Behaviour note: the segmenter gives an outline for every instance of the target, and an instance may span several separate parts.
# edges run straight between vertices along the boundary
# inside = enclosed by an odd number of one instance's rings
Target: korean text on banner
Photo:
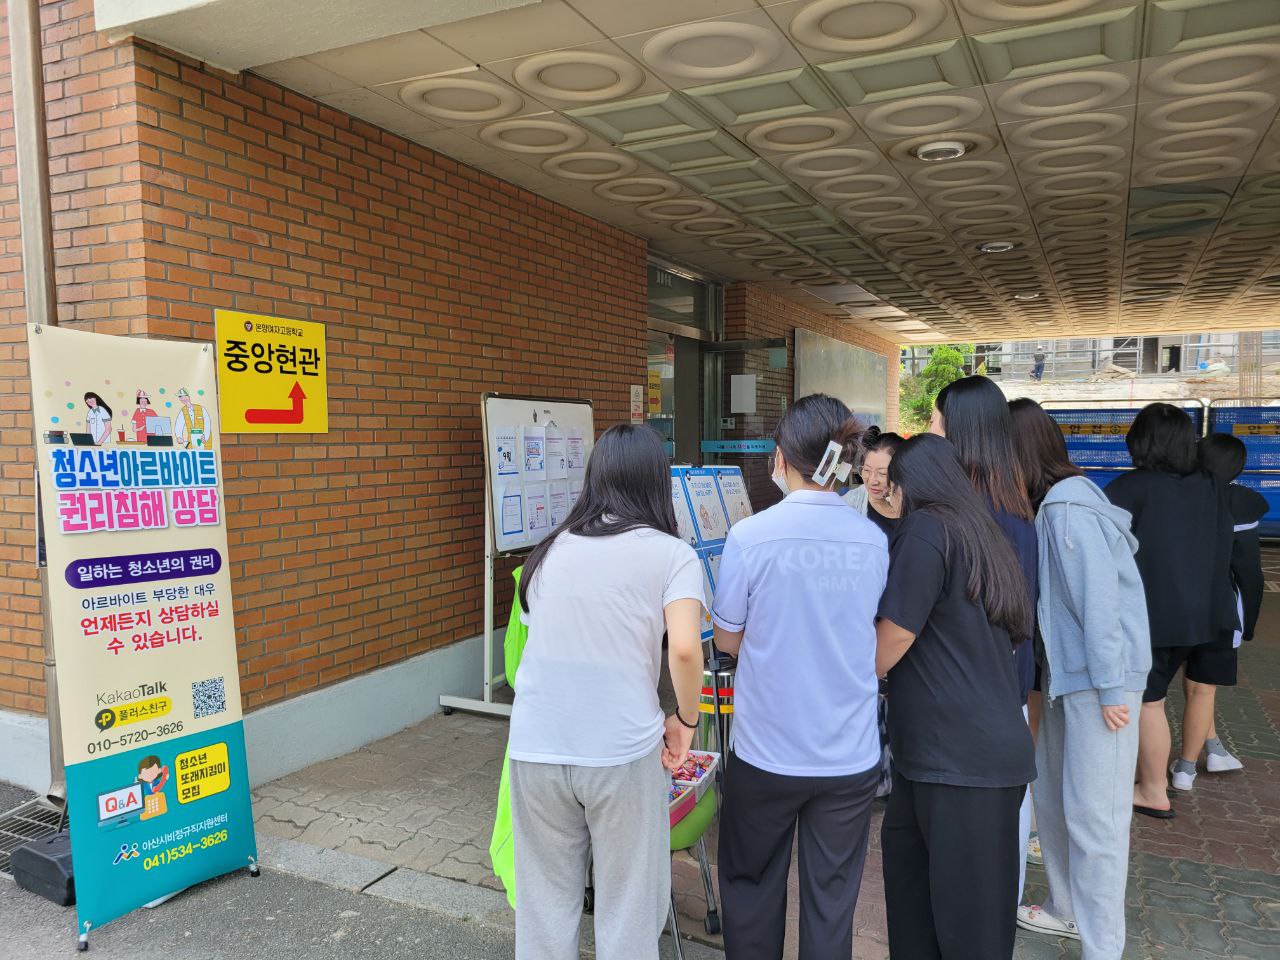
[[[328,433],[327,366],[325,331],[323,324],[305,321],[220,310],[215,314],[222,427],[226,433]]]
[[[45,545],[80,931],[99,926],[161,896],[249,864],[256,858],[240,700],[220,454],[214,353],[208,344],[139,340],[45,327],[29,333],[38,479]]]

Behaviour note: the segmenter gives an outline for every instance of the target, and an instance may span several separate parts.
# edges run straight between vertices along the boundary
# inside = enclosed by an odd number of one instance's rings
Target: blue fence
[[[1260,527],[1263,536],[1272,537],[1280,536],[1280,407],[1244,405],[1240,400],[1222,403],[1214,402],[1209,409],[1209,432],[1231,433],[1244,442],[1248,454],[1244,472],[1237,482],[1262,494],[1269,504],[1269,510]]]
[[[1199,403],[1178,404],[1192,417],[1197,433],[1220,432],[1234,434],[1245,443],[1248,454],[1245,470],[1237,482],[1260,493],[1267,499],[1270,509],[1261,526],[1262,536],[1280,537],[1280,407],[1243,405],[1240,401],[1213,402],[1207,410]],[[1141,407],[1097,407],[1045,408],[1062,430],[1069,455],[1073,463],[1086,469],[1090,478],[1102,487],[1132,466],[1125,442],[1125,434]]]
[[[1090,479],[1103,486],[1133,466],[1125,443],[1125,435],[1141,407],[1097,407],[1045,408],[1062,429],[1069,455],[1073,463],[1087,469]],[[1201,404],[1183,406],[1192,418],[1198,434],[1204,431],[1205,413]]]

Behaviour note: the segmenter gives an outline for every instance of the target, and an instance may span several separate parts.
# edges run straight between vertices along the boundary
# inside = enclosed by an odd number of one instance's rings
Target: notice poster
[[[503,489],[500,499],[501,508],[500,527],[501,535],[505,538],[523,538],[525,530],[524,512],[522,492],[518,486],[510,486]]]
[[[567,470],[572,477],[581,477],[585,471],[586,459],[586,449],[582,431],[571,428],[566,432],[566,450]]]
[[[79,930],[95,929],[143,904],[220,874],[249,866],[256,856],[242,721],[223,491],[214,350],[209,344],[133,339],[45,327],[28,330],[36,445],[66,779]],[[145,404],[142,419],[129,415]]]
[[[565,434],[552,424],[545,429],[546,449],[546,475],[549,480],[557,480],[566,478],[568,474]]]
[[[683,486],[683,472],[677,474],[673,472],[672,483],[672,500],[677,522],[679,537],[692,546],[697,546],[697,536]]]
[[[526,488],[525,499],[525,507],[529,534],[531,539],[535,543],[539,542],[546,537],[550,529],[550,522],[547,497],[547,488],[545,484],[539,484]]]
[[[569,484],[564,481],[549,483],[549,502],[550,526],[553,530],[562,524],[567,517],[570,510],[570,501]]]
[[[500,477],[516,476],[520,473],[517,429],[513,427],[497,427],[494,432],[494,459],[496,475]]]
[[[728,531],[728,522],[718,490],[715,476],[712,470],[703,468],[686,471],[684,479],[690,507],[697,530],[700,543],[705,544],[723,541]]]
[[[581,496],[583,489],[583,483],[580,481],[574,481],[569,483],[569,506],[571,510]]]
[[[526,480],[546,480],[546,433],[544,427],[532,426],[525,426],[522,431],[522,471]]]
[[[721,493],[731,527],[742,519],[752,514],[751,503],[742,474],[738,468],[720,469],[716,471]]]

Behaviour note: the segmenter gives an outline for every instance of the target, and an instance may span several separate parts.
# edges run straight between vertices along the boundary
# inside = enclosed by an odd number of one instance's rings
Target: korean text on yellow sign
[[[221,310],[216,312],[217,358],[222,429],[226,433],[328,433],[327,362],[324,325],[318,323]]]

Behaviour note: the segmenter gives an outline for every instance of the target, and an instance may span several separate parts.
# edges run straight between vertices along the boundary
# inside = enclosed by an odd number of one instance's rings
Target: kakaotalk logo
[[[104,707],[126,703],[145,698],[157,696],[167,692],[167,683],[163,681],[158,681],[151,683],[142,683],[129,689],[112,691],[98,694],[96,701],[99,707]]]

